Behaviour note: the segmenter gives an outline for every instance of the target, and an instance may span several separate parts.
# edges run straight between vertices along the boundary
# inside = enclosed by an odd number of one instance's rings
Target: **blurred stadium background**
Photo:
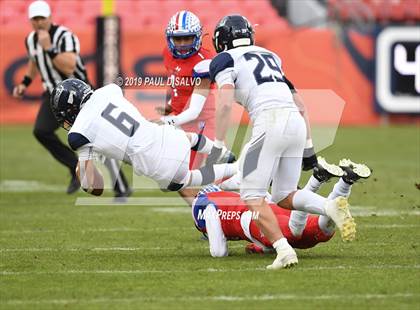
[[[140,1],[128,0],[111,1],[89,0],[82,1],[52,0],[50,2],[54,22],[67,26],[77,34],[81,42],[81,52],[87,64],[90,78],[94,85],[98,82],[96,66],[97,52],[96,17],[114,12],[120,19],[120,73],[130,77],[165,76],[161,53],[166,45],[164,30],[171,15],[181,9],[190,10],[198,15],[204,27],[204,45],[212,49],[211,36],[215,25],[222,16],[232,13],[244,14],[254,24],[258,24],[256,31],[257,43],[278,53],[283,59],[285,72],[299,89],[331,89],[346,102],[340,125],[376,125],[382,122],[417,122],[420,111],[419,98],[420,85],[415,88],[415,79],[420,84],[419,61],[417,52],[419,43],[420,0],[301,0],[297,1],[277,0],[144,0]],[[13,99],[11,93],[14,83],[21,80],[26,59],[23,40],[31,29],[27,17],[27,8],[31,0],[16,1],[1,0],[0,94],[1,124],[32,123],[37,110],[41,91],[39,79],[35,86],[31,86],[25,100],[21,102]],[[163,99],[158,96],[142,95],[142,90],[136,90],[129,98],[137,104],[141,104],[146,114],[153,109],[146,104]],[[398,43],[404,46],[406,54],[396,53]],[[418,68],[412,73],[404,73],[402,67]],[[381,32],[383,44],[378,44]],[[386,55],[386,59],[380,58],[376,55]],[[383,81],[376,76],[388,77]],[[322,102],[317,102],[316,106],[322,106]],[[399,33],[393,36],[395,30]]]
[[[26,10],[32,0],[0,0],[0,309],[55,309],[110,308],[156,309],[177,308],[235,308],[348,309],[418,309],[420,302],[419,261],[420,115],[420,0],[144,0],[140,1],[50,0],[54,22],[67,26],[78,35],[91,82],[96,86],[102,83],[100,53],[104,40],[97,40],[97,17],[115,13],[120,19],[120,36],[106,38],[119,46],[118,70],[109,70],[114,76],[137,77],[157,77],[165,75],[161,54],[166,45],[164,30],[171,15],[184,8],[196,13],[204,25],[204,45],[210,48],[213,29],[219,19],[226,14],[239,13],[247,16],[256,27],[257,43],[278,53],[284,62],[284,71],[302,93],[310,109],[311,121],[321,125],[340,121],[334,144],[321,153],[333,163],[345,156],[367,163],[375,172],[366,183],[354,186],[350,200],[358,225],[358,237],[355,243],[343,244],[337,238],[308,251],[299,251],[300,263],[297,269],[276,273],[265,272],[262,267],[273,261],[271,256],[246,257],[243,251],[244,243],[230,243],[230,256],[222,260],[209,258],[207,245],[195,230],[187,208],[160,204],[151,207],[103,205],[75,206],[76,197],[88,197],[82,192],[75,196],[66,195],[67,171],[51,158],[30,133],[39,104],[42,88],[38,78],[30,87],[24,101],[17,101],[11,97],[12,86],[23,78],[26,59],[24,38],[31,30]],[[138,87],[126,90],[126,95],[149,117],[153,117],[153,106],[162,103],[163,89]],[[134,197],[176,197],[156,190],[135,192]],[[332,104],[313,90],[332,90]],[[237,112],[235,122],[247,122]],[[328,195],[331,183],[320,192]]]

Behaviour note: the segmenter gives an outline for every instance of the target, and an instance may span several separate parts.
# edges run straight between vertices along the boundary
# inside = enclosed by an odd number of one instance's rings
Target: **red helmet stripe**
[[[179,26],[179,18],[180,12],[178,12],[176,16],[175,21],[176,21],[175,30],[178,30]]]

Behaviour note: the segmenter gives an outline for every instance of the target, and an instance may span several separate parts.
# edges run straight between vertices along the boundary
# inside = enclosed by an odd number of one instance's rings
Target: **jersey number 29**
[[[255,79],[258,85],[267,82],[284,82],[283,75],[280,68],[272,54],[262,53],[255,53],[249,52],[244,55],[245,59],[249,61],[255,58],[258,62],[253,72]],[[264,76],[262,75],[262,71],[268,67],[269,74]]]
[[[132,137],[138,128],[139,127],[139,123],[126,113],[122,112],[115,118],[111,115],[112,111],[117,107],[111,103],[108,104],[108,105],[102,113],[101,116],[108,121],[117,128],[128,137]]]

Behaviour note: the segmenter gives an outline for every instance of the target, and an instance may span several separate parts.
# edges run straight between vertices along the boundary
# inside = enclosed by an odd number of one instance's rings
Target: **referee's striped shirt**
[[[85,67],[80,56],[80,44],[78,38],[68,28],[58,25],[52,24],[49,31],[52,47],[56,49],[58,53],[68,52],[72,52],[76,53],[76,67],[72,76],[66,76],[55,67],[47,52],[43,50],[42,46],[38,44],[38,40],[36,31],[33,31],[26,37],[25,42],[29,58],[34,61],[35,61],[43,82],[44,89],[49,91],[51,93],[56,85],[63,80],[71,77],[75,77],[88,83],[87,75]]]

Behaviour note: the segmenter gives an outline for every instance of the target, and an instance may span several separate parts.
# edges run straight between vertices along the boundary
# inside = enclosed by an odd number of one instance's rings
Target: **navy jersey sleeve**
[[[196,78],[210,78],[210,76],[209,72],[197,72],[193,70],[193,77]]]
[[[218,54],[212,61],[210,65],[210,78],[212,82],[215,82],[215,79],[218,73],[226,69],[227,68],[233,68],[234,66],[234,61],[230,54],[225,52]]]
[[[79,133],[75,132],[71,132],[68,136],[68,143],[73,150],[75,151],[84,145],[85,145],[91,142],[86,138],[86,137]]]

